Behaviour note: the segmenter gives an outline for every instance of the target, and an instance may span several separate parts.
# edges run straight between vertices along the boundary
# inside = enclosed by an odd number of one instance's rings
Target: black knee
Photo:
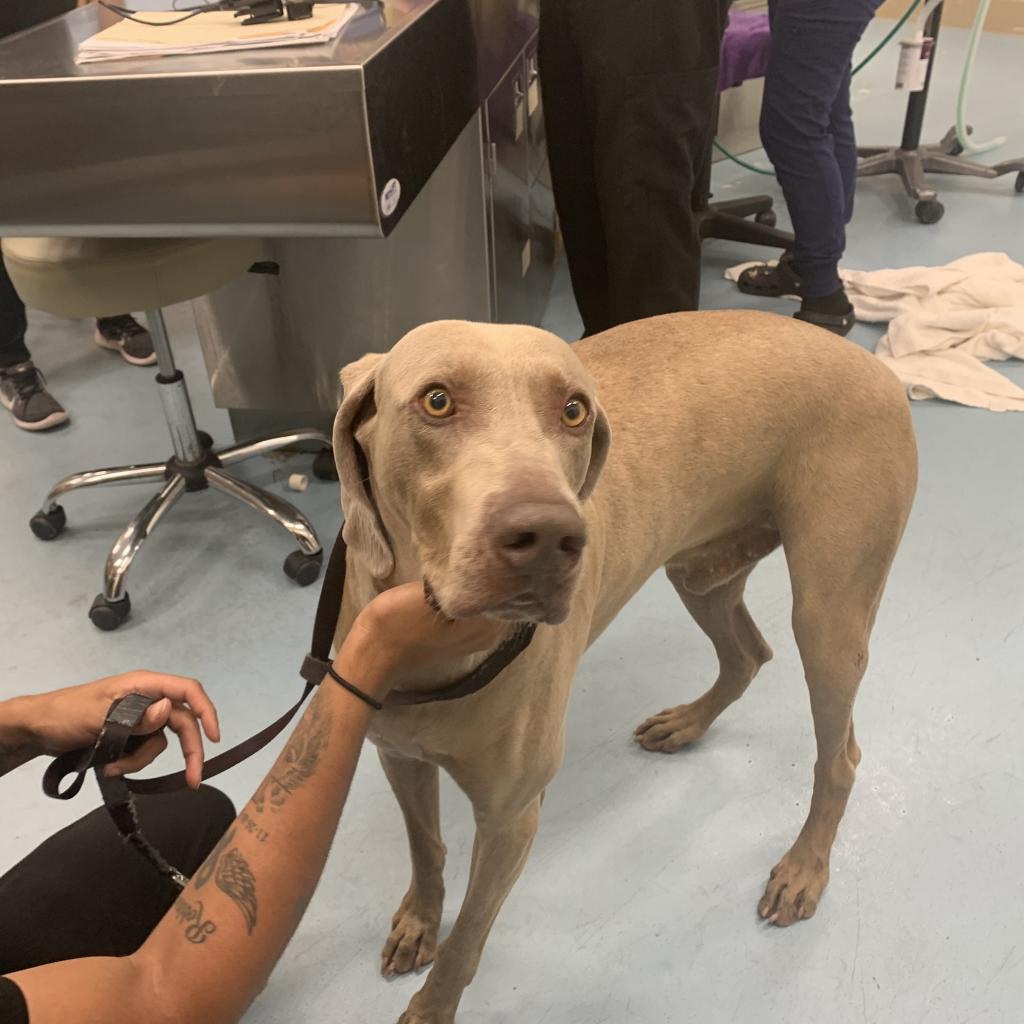
[[[144,832],[153,844],[171,864],[187,875],[194,873],[206,858],[235,818],[236,812],[230,798],[215,788],[203,785],[196,791],[187,790],[136,799],[137,812]]]
[[[105,807],[100,807],[49,838],[0,879],[0,973],[86,956],[117,956],[131,954],[142,944],[175,899],[178,889],[137,851],[122,840]],[[189,876],[199,867],[236,816],[230,800],[217,790],[203,786],[198,792],[186,790],[164,795],[137,798],[136,804],[142,831],[168,862]]]

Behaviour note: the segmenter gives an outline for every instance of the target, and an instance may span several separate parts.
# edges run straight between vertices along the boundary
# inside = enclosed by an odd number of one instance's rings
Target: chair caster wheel
[[[756,223],[773,228],[777,225],[777,216],[774,210],[770,209],[757,213],[754,218]]]
[[[208,450],[212,448],[214,443],[212,437],[206,432],[198,429],[197,435],[204,448]]]
[[[308,555],[300,549],[289,554],[284,561],[283,569],[286,575],[299,585],[305,587],[315,582],[319,576],[323,558],[323,551]]]
[[[336,465],[334,459],[333,449],[329,448],[325,448],[318,452],[314,458],[312,466],[312,470],[314,475],[317,479],[336,482],[339,479]]]
[[[56,505],[50,512],[38,511],[30,520],[30,527],[34,535],[41,540],[48,541],[55,539],[64,531],[66,524],[66,516],[62,506]]]
[[[126,591],[124,597],[118,601],[108,601],[102,592],[96,597],[89,611],[89,618],[96,627],[104,631],[112,631],[116,629],[127,619],[131,606],[129,596]]]
[[[943,204],[937,200],[920,200],[915,207],[915,213],[920,223],[928,225],[938,223],[943,217],[945,212]]]
[[[1024,193],[1024,171],[1020,171],[1016,176],[1014,188],[1016,193]]]

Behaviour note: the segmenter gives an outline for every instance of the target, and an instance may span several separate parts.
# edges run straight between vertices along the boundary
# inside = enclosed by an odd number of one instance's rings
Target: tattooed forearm
[[[330,735],[331,715],[314,704],[312,711],[298,726],[271,772],[252,798],[252,804],[258,812],[262,813],[268,805],[273,810],[281,807],[295,790],[301,787],[314,772]]]
[[[255,820],[247,811],[243,810],[239,816],[239,820],[243,827],[258,841],[262,843],[268,841],[270,833],[257,824]]]
[[[192,881],[196,890],[202,889],[209,881],[213,875],[220,857],[231,842],[235,833],[235,827],[229,827],[194,876]]]
[[[242,914],[248,933],[252,934],[257,922],[258,906],[255,877],[245,857],[239,849],[233,847],[218,862],[215,878],[218,888],[231,898]]]
[[[212,877],[220,890],[230,897],[242,913],[248,933],[251,934],[257,922],[258,904],[255,877],[244,855],[238,848],[229,848],[236,830],[233,826],[227,830],[193,878],[194,889],[202,890]]]
[[[184,927],[185,938],[191,943],[196,945],[204,943],[208,937],[216,932],[217,928],[216,924],[205,916],[202,901],[191,903],[181,894],[177,899],[173,908],[177,919]]]

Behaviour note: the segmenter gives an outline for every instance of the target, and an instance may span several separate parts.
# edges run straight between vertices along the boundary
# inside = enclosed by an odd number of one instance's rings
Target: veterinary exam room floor
[[[478,977],[463,999],[459,1020],[481,1024],[600,1024],[614,1022],[957,1024],[1020,1021],[1024,971],[1022,844],[1024,604],[1024,417],[923,402],[913,407],[921,454],[921,481],[916,507],[881,610],[855,716],[864,760],[832,857],[832,880],[815,918],[786,930],[767,929],[754,914],[768,871],[797,835],[807,807],[815,749],[807,698],[789,625],[789,591],[783,560],[775,554],[751,577],[748,604],[777,655],[746,694],[695,747],[672,756],[646,754],[629,739],[632,728],[654,710],[696,697],[714,678],[714,654],[662,576],[651,580],[584,660],[574,689],[564,767],[549,791],[533,856],[494,927]],[[0,697],[67,684],[142,665],[200,677],[217,700],[230,742],[269,722],[295,697],[317,591],[296,589],[281,573],[285,537],[248,511],[213,493],[180,504],[148,543],[130,579],[134,616],[117,634],[101,634],[86,619],[108,545],[146,496],[143,488],[83,494],[67,502],[69,533],[48,547],[31,538],[26,521],[50,483],[71,470],[156,457],[168,447],[149,377],[92,345],[89,325],[33,315],[29,342],[55,393],[73,412],[71,428],[48,436],[28,436],[0,417],[4,629],[0,647]],[[391,1024],[423,979],[381,980],[378,953],[407,882],[407,851],[401,817],[371,750],[366,752],[317,896],[265,993],[245,1019],[253,1024]],[[846,264],[859,268],[943,262],[974,250],[1002,250],[1024,257],[1024,197],[1014,197],[1011,182],[942,182],[948,214],[938,226],[919,226],[892,178],[862,184]],[[3,871],[54,830],[97,803],[96,789],[69,805],[43,799],[38,762],[0,780]],[[978,138],[1014,131],[1001,155],[1024,152],[1017,80],[1024,38],[985,38],[971,105]],[[898,139],[903,103],[891,90],[894,53],[857,79],[855,105],[864,142]],[[449,783],[444,792],[444,830],[450,853],[444,930],[451,926],[466,882],[473,827],[466,803]],[[222,441],[229,437],[226,415],[212,407],[189,309],[172,310],[171,327],[201,423]],[[966,34],[945,31],[926,136],[936,140],[948,127]],[[706,248],[703,298],[708,308],[753,304],[720,278],[724,267],[756,254],[729,243]],[[336,487],[315,481],[296,499],[329,543],[339,519]],[[549,326],[571,339],[580,329],[563,267],[548,311]],[[720,164],[715,175],[718,197],[777,189],[772,180]],[[274,755],[266,751],[222,780],[237,804],[249,796]],[[309,467],[298,459],[246,464],[249,478],[282,493],[288,472]],[[870,347],[880,332],[858,325],[852,339]]]

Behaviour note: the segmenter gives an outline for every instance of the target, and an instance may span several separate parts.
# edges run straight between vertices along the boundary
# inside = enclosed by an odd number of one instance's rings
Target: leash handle
[[[156,698],[132,693],[114,701],[111,705],[93,747],[70,752],[54,759],[44,775],[43,787],[48,796],[68,800],[79,792],[89,769],[93,768],[107,810],[124,840],[141,852],[159,873],[180,889],[189,883],[187,877],[167,862],[142,833],[131,790],[126,779],[119,777],[107,778],[104,773],[106,766],[119,760],[146,740],[147,736],[133,736],[134,731]],[[71,785],[61,790],[62,781],[71,773],[77,774]]]
[[[133,693],[114,701],[111,705],[98,735],[93,745],[64,753],[53,760],[44,774],[43,789],[48,797],[64,800],[71,799],[80,791],[90,767],[100,769],[136,749],[148,737],[136,737],[131,734],[155,698]],[[70,785],[61,790],[64,781],[71,773],[76,776]]]

